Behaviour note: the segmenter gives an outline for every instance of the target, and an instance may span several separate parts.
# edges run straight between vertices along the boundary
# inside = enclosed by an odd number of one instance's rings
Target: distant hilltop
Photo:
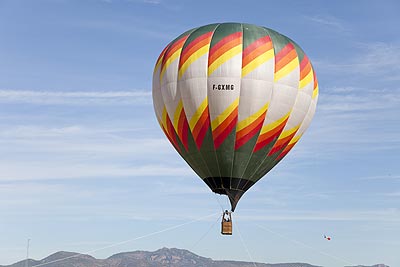
[[[71,252],[59,251],[41,260],[28,259],[29,267],[37,265],[45,267],[255,267],[253,262],[222,260],[214,260],[197,255],[187,250],[174,248],[163,248],[153,252],[143,251],[126,252],[113,255],[106,259],[97,259],[89,255]],[[256,267],[323,267],[304,263],[280,263],[274,264],[260,263],[256,263]],[[26,259],[15,264],[0,267],[26,267]],[[355,267],[390,267],[382,264],[371,266],[352,266]]]

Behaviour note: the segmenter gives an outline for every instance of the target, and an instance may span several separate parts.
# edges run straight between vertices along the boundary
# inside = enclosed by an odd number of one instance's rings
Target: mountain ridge
[[[188,250],[175,248],[165,248],[165,247],[152,252],[139,250],[130,252],[121,252],[113,255],[105,259],[97,259],[90,255],[73,252],[63,251],[56,252],[40,260],[28,259],[29,267],[33,267],[36,265],[47,267],[254,267],[256,265],[253,262],[226,260],[215,260],[200,256]],[[256,263],[257,267],[323,267],[306,263]],[[0,267],[26,267],[26,259],[10,265],[0,265]],[[390,267],[383,264],[376,264],[378,265],[368,266],[359,265],[354,267]]]

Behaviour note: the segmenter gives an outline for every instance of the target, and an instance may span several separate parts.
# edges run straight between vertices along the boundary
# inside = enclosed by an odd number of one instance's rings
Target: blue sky
[[[26,239],[31,238],[30,257],[39,259],[59,250],[82,252],[95,251],[90,254],[102,259],[120,251],[155,250],[164,247],[186,248],[205,257],[264,262],[305,262],[330,267],[349,265],[385,263],[391,266],[400,266],[400,168],[398,163],[400,148],[400,67],[399,3],[394,1],[250,1],[116,0],[53,0],[23,1],[0,0],[0,264],[9,264],[25,257]],[[188,29],[210,23],[228,21],[246,22],[272,28],[292,38],[304,49],[313,63],[319,79],[320,95],[316,115],[311,126],[294,150],[263,179],[243,196],[234,214],[235,228],[233,237],[222,237],[219,233],[218,211],[228,206],[225,198],[213,194],[179,157],[163,135],[154,116],[151,97],[151,82],[154,63],[161,51],[168,42]],[[175,229],[105,249],[100,249],[116,243],[149,234],[208,215],[212,216]],[[332,235],[331,243],[322,238],[323,234]]]

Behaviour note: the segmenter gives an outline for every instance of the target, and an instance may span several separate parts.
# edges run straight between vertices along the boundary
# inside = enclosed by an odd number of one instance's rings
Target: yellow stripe
[[[168,117],[167,112],[165,105],[162,112],[162,121],[164,128],[166,128],[167,122],[167,115]]]
[[[190,65],[195,61],[208,52],[209,48],[209,44],[208,44],[199,49],[188,58],[186,62],[182,65],[179,71],[179,79],[180,79]]]
[[[193,130],[201,116],[206,108],[207,108],[208,104],[208,98],[206,97],[197,109],[196,111],[193,115],[189,123],[190,129]]]
[[[173,61],[177,59],[177,56],[178,58],[181,52],[182,48],[181,48],[179,49],[173,54],[168,59],[165,63],[165,64],[162,69],[160,75],[160,82],[163,78],[163,76],[166,70]]]
[[[241,121],[237,124],[237,132],[243,129],[252,123],[257,119],[264,113],[265,113],[268,108],[269,104],[269,102],[268,102],[259,110],[255,113],[245,119]]]
[[[287,75],[295,69],[299,64],[298,58],[297,57],[294,59],[284,67],[277,72],[275,74],[274,80],[275,82],[279,80]]]
[[[319,91],[319,87],[317,84],[317,88],[313,90],[313,92],[312,99],[313,99],[318,95]]]
[[[288,130],[283,130],[279,137],[278,136],[278,140],[283,139],[287,137],[295,132],[299,129],[300,125],[298,125]]]
[[[180,100],[175,111],[174,116],[174,127],[177,131],[178,133],[179,116],[180,118],[181,111],[183,108],[183,104],[182,100]]]
[[[299,88],[301,89],[303,88],[313,80],[313,75],[311,70],[301,81],[300,79]]]
[[[279,125],[285,120],[288,118],[291,112],[291,110],[281,118],[276,121],[262,127],[260,134],[261,135],[275,128]]]
[[[264,53],[255,59],[245,66],[242,70],[242,77],[246,76],[248,74],[261,65],[274,57],[274,51],[275,50],[271,49],[270,50]]]
[[[212,130],[216,129],[232,112],[238,105],[239,101],[239,97],[238,97],[219,115],[211,122]]]
[[[208,75],[211,75],[217,68],[230,59],[236,55],[242,52],[242,44],[239,44],[226,52],[223,54],[211,64],[208,68]]]
[[[163,58],[165,55],[161,56],[163,57],[159,57],[161,58],[158,60],[154,69],[154,71],[159,67],[161,63]]]
[[[290,141],[288,145],[291,145],[298,142],[298,141],[301,137],[302,136],[300,133],[299,135],[295,135]]]

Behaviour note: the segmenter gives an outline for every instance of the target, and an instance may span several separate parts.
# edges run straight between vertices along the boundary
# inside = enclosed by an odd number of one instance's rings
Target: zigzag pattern
[[[271,123],[270,124],[263,127],[261,131],[256,144],[253,150],[255,152],[256,152],[272,142],[277,139],[283,130],[288,120],[290,113],[290,112],[275,122]]]
[[[187,46],[182,51],[179,64],[179,69],[178,76],[180,79],[190,65],[194,62],[199,58],[208,52],[213,32],[208,32],[198,37],[194,40]]]
[[[232,102],[230,106],[222,113],[216,118],[211,123],[214,142],[215,148],[218,149],[219,147],[223,142],[236,125],[238,117],[238,110],[239,98],[236,99],[236,100]]]
[[[291,43],[289,43],[277,53],[275,57],[275,74],[274,78],[275,82],[278,81],[289,74],[291,72],[299,65],[297,54],[294,45]]]
[[[162,59],[161,66],[160,81],[162,81],[165,72],[169,65],[180,56],[181,51],[183,46],[189,35],[186,35],[173,43],[169,45],[169,46]]]
[[[225,37],[211,48],[209,53],[208,70],[208,75],[211,75],[217,68],[230,59],[242,51],[242,32],[236,32]]]
[[[273,58],[274,52],[271,38],[268,36],[260,38],[252,43],[243,50],[242,61],[242,77],[244,77],[255,69],[262,64]]]
[[[210,126],[210,121],[208,107],[208,101],[206,97],[199,107],[196,111],[191,120],[189,124],[190,124],[190,128],[195,141],[198,148],[200,150],[202,144],[206,133],[208,130]]]
[[[301,89],[303,88],[311,82],[313,81],[313,74],[311,64],[307,56],[305,54],[300,64],[300,78],[299,89]]]
[[[287,146],[295,135],[298,130],[300,126],[299,124],[298,126],[294,127],[293,128],[286,131],[284,131],[279,135],[278,139],[275,143],[271,150],[269,151],[268,156],[270,156],[280,151]]]
[[[313,75],[314,79],[314,86],[312,98],[313,98],[314,100],[315,96],[316,98],[319,92],[318,81],[316,76],[315,74]],[[312,69],[313,73],[315,73],[314,70],[315,69]]]
[[[237,150],[259,132],[262,127],[268,107],[269,103],[265,105],[258,111],[254,114],[248,118],[238,123],[236,131],[236,136],[235,149]]]
[[[176,131],[178,136],[180,139],[186,150],[188,150],[188,131],[189,125],[186,118],[185,112],[184,112],[182,100],[181,100],[178,105],[175,112],[174,123],[174,127]]]

